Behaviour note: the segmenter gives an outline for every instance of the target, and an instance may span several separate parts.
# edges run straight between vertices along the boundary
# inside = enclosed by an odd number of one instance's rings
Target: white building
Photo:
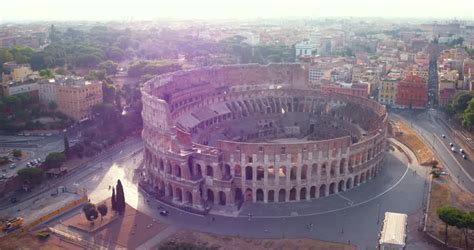
[[[15,84],[12,81],[10,84],[9,82],[8,92],[6,95],[10,96],[25,93],[29,93],[40,90],[39,89],[39,87],[38,83],[34,82],[33,83]]]
[[[296,57],[303,56],[311,56],[313,52],[316,48],[315,47],[312,43],[308,42],[304,42],[300,43],[297,43],[295,46],[296,53]]]
[[[386,212],[381,233],[380,232],[379,249],[382,250],[403,250],[405,246],[406,233],[407,219],[407,215],[399,213]]]
[[[56,97],[57,89],[55,81],[55,79],[49,79],[39,84],[39,100],[41,104],[47,105],[52,101],[56,102]]]

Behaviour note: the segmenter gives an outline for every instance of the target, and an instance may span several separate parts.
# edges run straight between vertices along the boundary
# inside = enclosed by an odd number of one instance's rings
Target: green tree
[[[106,61],[105,61],[99,64],[98,67],[100,69],[105,70],[106,74],[109,75],[113,75],[115,76],[118,72],[118,64],[110,60]]]
[[[122,215],[123,215],[124,211],[125,211],[126,205],[124,194],[124,192],[122,184],[120,180],[117,181],[116,190],[116,204],[117,212]]]
[[[115,211],[117,211],[117,204],[115,191],[115,187],[113,187],[112,190],[111,205],[111,209]]]
[[[449,244],[448,243],[448,226],[454,226],[458,225],[461,217],[462,217],[462,213],[459,209],[452,207],[441,207],[436,210],[438,216],[445,224],[445,245]]]
[[[107,205],[104,203],[100,204],[97,208],[97,209],[101,216],[101,220],[103,220],[103,217],[107,215],[108,209]]]
[[[37,185],[41,183],[43,179],[43,170],[39,168],[25,168],[18,170],[17,173],[18,176],[22,182],[27,182],[32,185]]]
[[[22,156],[22,151],[18,149],[14,149],[13,151],[12,149],[12,154],[13,156],[18,158]]]
[[[467,109],[468,105],[472,98],[473,98],[474,94],[474,93],[462,93],[458,95],[453,99],[452,104],[453,108],[457,113],[461,113],[463,112]]]
[[[91,222],[92,226],[93,225],[95,220],[99,217],[99,214],[95,205],[89,202],[83,206],[82,210],[87,220]]]
[[[41,76],[46,79],[50,79],[54,78],[54,72],[52,70],[48,69],[43,69],[39,71],[40,76]]]
[[[66,157],[64,153],[56,152],[51,152],[53,153],[49,153],[45,159],[45,165],[49,168],[58,168],[66,161]]]

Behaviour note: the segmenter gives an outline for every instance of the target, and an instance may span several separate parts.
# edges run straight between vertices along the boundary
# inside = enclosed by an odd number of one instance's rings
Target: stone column
[[[268,191],[269,190],[265,189],[262,191],[264,192],[263,195],[264,203],[268,203]]]

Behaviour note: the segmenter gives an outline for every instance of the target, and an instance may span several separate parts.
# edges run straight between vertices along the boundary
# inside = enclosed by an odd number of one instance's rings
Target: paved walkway
[[[173,234],[177,232],[180,228],[179,226],[175,225],[170,225],[164,230],[160,232],[155,236],[144,243],[137,248],[138,249],[142,249],[146,250],[151,249],[155,247],[161,243],[164,240]]]

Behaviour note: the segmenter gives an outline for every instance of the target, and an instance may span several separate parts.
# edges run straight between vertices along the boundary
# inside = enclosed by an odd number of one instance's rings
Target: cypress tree
[[[116,203],[117,211],[121,214],[123,214],[125,210],[125,199],[124,194],[123,187],[120,180],[118,180],[117,183],[116,187],[117,191],[116,195],[116,199],[117,205]]]
[[[68,137],[65,134],[64,137],[64,152],[66,156],[69,156],[70,148]]]
[[[112,192],[111,205],[111,209],[115,211],[117,211],[116,196],[115,192],[115,188],[112,188]]]

